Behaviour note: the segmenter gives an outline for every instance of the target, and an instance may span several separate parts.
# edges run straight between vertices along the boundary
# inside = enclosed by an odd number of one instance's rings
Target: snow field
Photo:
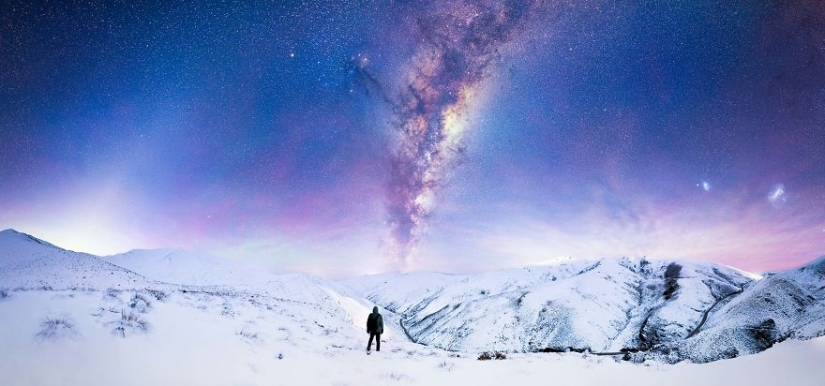
[[[506,361],[478,361],[473,353],[452,353],[413,344],[389,335],[380,352],[367,356],[364,352],[367,335],[355,324],[322,318],[324,314],[308,313],[306,306],[282,307],[265,299],[256,304],[242,297],[226,299],[215,295],[173,293],[164,301],[153,301],[147,313],[139,313],[151,326],[146,333],[128,333],[123,337],[113,334],[110,322],[122,316],[106,311],[98,317],[99,308],[128,308],[132,293],[122,292],[114,299],[99,291],[21,291],[0,302],[0,319],[4,322],[0,342],[0,373],[8,385],[288,385],[305,384],[318,385],[409,384],[452,385],[456,384],[497,385],[519,382],[588,385],[618,384],[649,385],[681,385],[714,384],[759,386],[781,384],[820,385],[825,372],[820,365],[825,358],[825,338],[784,342],[761,354],[704,364],[680,363],[672,366],[653,361],[639,364],[616,361],[612,358],[574,353],[562,354],[511,354]],[[36,337],[48,316],[70,318],[74,323],[73,334],[43,340]],[[231,314],[224,312],[227,302],[232,310]]]
[[[449,275],[437,273],[383,274],[335,283],[304,274],[270,275],[176,250],[138,251],[121,256],[127,269],[91,255],[67,251],[31,236],[8,230],[0,233],[0,377],[2,385],[284,385],[445,384],[501,385],[514,383],[672,385],[821,385],[825,375],[825,256],[794,270],[756,276],[709,263],[645,261],[629,259],[588,261],[568,260],[549,265],[502,270],[475,275]],[[640,364],[622,361],[616,356],[570,353],[518,353],[548,346],[621,348],[640,343],[641,336],[665,342],[661,354],[633,357]],[[381,353],[364,354],[367,340],[364,323],[375,302],[383,308],[385,330]],[[507,360],[478,361],[480,351],[507,350]],[[431,344],[427,347],[408,341],[401,322],[417,341]],[[699,365],[685,358],[716,361]],[[764,352],[763,344],[783,340]],[[698,334],[685,338],[695,328]]]

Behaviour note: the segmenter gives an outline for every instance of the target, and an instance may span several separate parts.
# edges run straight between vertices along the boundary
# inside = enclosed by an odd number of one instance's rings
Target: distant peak
[[[537,262],[531,265],[541,266],[556,265],[562,264],[573,261],[578,259],[571,256],[559,256],[546,260]]]
[[[9,228],[0,232],[0,237],[2,237],[8,239],[37,239],[32,236],[28,234]]]
[[[797,269],[802,271],[809,270],[820,272],[821,274],[825,274],[825,254],[801,266]]]
[[[36,243],[42,245],[53,248],[60,248],[52,244],[28,234],[9,228],[0,232],[0,238],[5,239],[24,241]]]
[[[167,255],[175,253],[179,253],[183,251],[179,249],[169,248],[137,248],[128,251],[122,254],[158,254]]]

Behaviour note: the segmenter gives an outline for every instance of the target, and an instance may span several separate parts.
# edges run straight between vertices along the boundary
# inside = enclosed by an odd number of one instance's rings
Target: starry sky
[[[816,0],[570,1],[513,0],[157,1],[5,1],[0,4],[0,227],[27,232],[68,249],[106,255],[138,248],[175,247],[199,250],[263,266],[272,271],[305,271],[329,277],[414,269],[467,272],[548,262],[560,256],[679,258],[713,261],[756,272],[790,268],[825,254],[825,3]]]

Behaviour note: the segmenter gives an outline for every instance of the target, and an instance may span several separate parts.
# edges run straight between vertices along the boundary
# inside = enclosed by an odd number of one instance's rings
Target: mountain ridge
[[[621,353],[626,359],[638,361],[654,358],[668,362],[687,360],[705,362],[758,352],[788,338],[805,339],[825,335],[825,259],[819,258],[791,270],[774,272],[763,277],[719,264],[686,260],[621,259],[567,260],[559,264],[498,270],[455,278],[433,286],[426,292],[417,292],[405,287],[409,283],[421,283],[429,273],[386,275],[371,287],[362,283],[376,280],[352,278],[341,282],[359,289],[362,296],[400,314],[403,328],[412,341],[454,351],[483,351],[492,349],[510,352],[564,351],[568,350],[610,354]]]
[[[6,288],[100,288],[148,285],[152,281],[136,273],[105,261],[95,255],[67,250],[25,233],[10,229],[0,232],[0,283]]]

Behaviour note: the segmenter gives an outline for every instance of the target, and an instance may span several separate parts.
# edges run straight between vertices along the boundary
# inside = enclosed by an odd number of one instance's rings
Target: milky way
[[[201,248],[218,255],[252,259],[276,270],[338,275],[421,269],[460,272],[534,264],[559,256],[583,257],[640,256],[711,260],[749,270],[790,268],[825,253],[825,12],[822,0],[561,1],[537,0],[266,0],[181,2],[78,0],[0,0],[0,228],[15,228],[69,249],[100,254],[159,247]]]
[[[438,190],[445,181],[445,174],[460,160],[466,129],[466,116],[478,87],[488,74],[500,48],[514,38],[537,6],[531,1],[452,1],[438,3],[436,7],[418,18],[416,23],[421,37],[421,44],[412,60],[406,81],[395,107],[395,125],[400,136],[400,142],[394,156],[391,171],[391,179],[387,192],[389,213],[395,254],[403,260],[413,257],[427,218],[434,206]]]

